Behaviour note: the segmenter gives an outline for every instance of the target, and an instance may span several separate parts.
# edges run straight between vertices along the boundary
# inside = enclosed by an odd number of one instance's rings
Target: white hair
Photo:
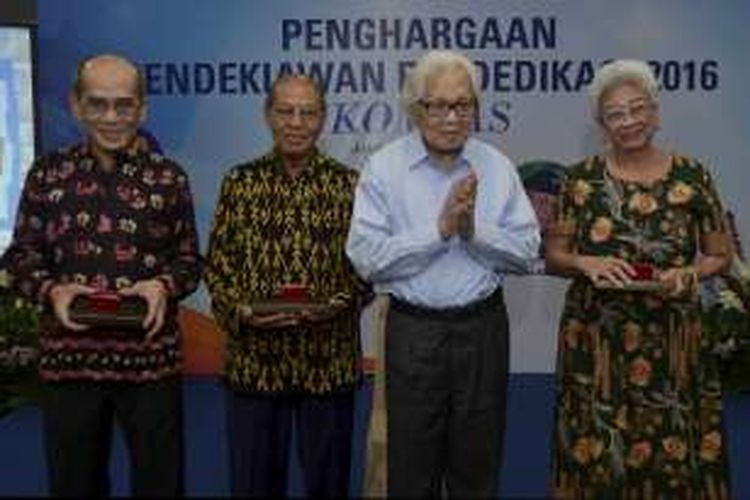
[[[404,109],[409,116],[413,118],[417,103],[424,98],[426,93],[427,81],[431,78],[450,70],[460,69],[464,71],[470,79],[474,98],[478,100],[479,96],[479,86],[476,68],[472,61],[462,54],[454,51],[442,50],[434,50],[428,52],[418,60],[416,64],[408,73],[403,85],[401,93],[401,102]]]
[[[598,69],[588,89],[591,105],[595,116],[600,117],[601,98],[604,94],[613,88],[626,83],[634,84],[646,92],[652,102],[658,103],[658,84],[651,68],[646,62],[640,60],[620,59],[605,64]]]

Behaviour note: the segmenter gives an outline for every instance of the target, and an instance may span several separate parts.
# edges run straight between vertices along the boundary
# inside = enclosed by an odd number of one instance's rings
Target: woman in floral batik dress
[[[591,86],[595,115],[610,146],[604,155],[591,157],[570,168],[561,198],[557,221],[547,243],[547,260],[551,270],[572,277],[561,321],[558,348],[557,403],[553,450],[554,493],[559,498],[724,499],[730,496],[720,388],[715,361],[702,338],[698,284],[701,279],[721,272],[728,263],[728,243],[721,204],[708,171],[698,161],[664,151],[651,143],[659,124],[657,85],[648,66],[643,62],[620,60],[601,67]]]

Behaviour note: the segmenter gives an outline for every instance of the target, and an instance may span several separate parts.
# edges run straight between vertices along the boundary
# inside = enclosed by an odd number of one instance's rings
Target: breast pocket
[[[134,243],[143,251],[155,251],[174,243],[179,228],[177,226],[180,222],[173,210],[174,201],[167,192],[155,191],[153,192],[144,192],[142,196],[143,202],[138,208],[130,207],[129,214],[138,226],[134,236]]]

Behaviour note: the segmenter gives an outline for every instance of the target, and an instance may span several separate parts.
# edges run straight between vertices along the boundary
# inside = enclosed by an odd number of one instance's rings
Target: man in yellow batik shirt
[[[227,378],[232,492],[242,496],[283,496],[286,490],[291,431],[294,424],[307,495],[318,497],[342,497],[348,495],[354,390],[359,378],[359,353],[358,330],[362,286],[349,263],[344,250],[358,173],[319,152],[315,145],[325,122],[325,98],[316,81],[302,75],[283,75],[274,82],[266,102],[265,115],[275,143],[269,154],[232,168],[223,181],[211,235],[206,277],[215,316],[228,334]],[[256,304],[272,301],[283,290],[301,290],[312,306],[293,311],[260,309]]]

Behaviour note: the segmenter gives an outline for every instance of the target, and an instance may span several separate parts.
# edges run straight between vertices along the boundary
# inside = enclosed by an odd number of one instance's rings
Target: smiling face
[[[138,76],[136,68],[121,59],[113,57],[92,58],[82,69],[80,89],[71,93],[70,104],[73,113],[82,125],[88,135],[94,155],[106,163],[112,159],[115,151],[129,148],[136,138],[139,126],[144,122],[146,115],[146,105],[138,90]]]
[[[325,111],[322,103],[312,83],[302,78],[289,78],[275,85],[273,98],[266,110],[266,119],[272,134],[275,149],[285,162],[296,163],[305,159],[312,154],[317,140],[322,130],[325,119]]]
[[[599,113],[599,122],[613,147],[616,151],[627,152],[638,151],[649,146],[660,124],[660,119],[657,106],[646,91],[637,84],[626,81],[615,86],[603,93],[600,99]]]
[[[461,67],[456,67],[438,73],[427,79],[424,96],[417,104],[418,108],[415,114],[415,119],[428,151],[438,158],[455,158],[461,151],[470,134],[475,112],[475,105],[476,101],[470,77]]]

